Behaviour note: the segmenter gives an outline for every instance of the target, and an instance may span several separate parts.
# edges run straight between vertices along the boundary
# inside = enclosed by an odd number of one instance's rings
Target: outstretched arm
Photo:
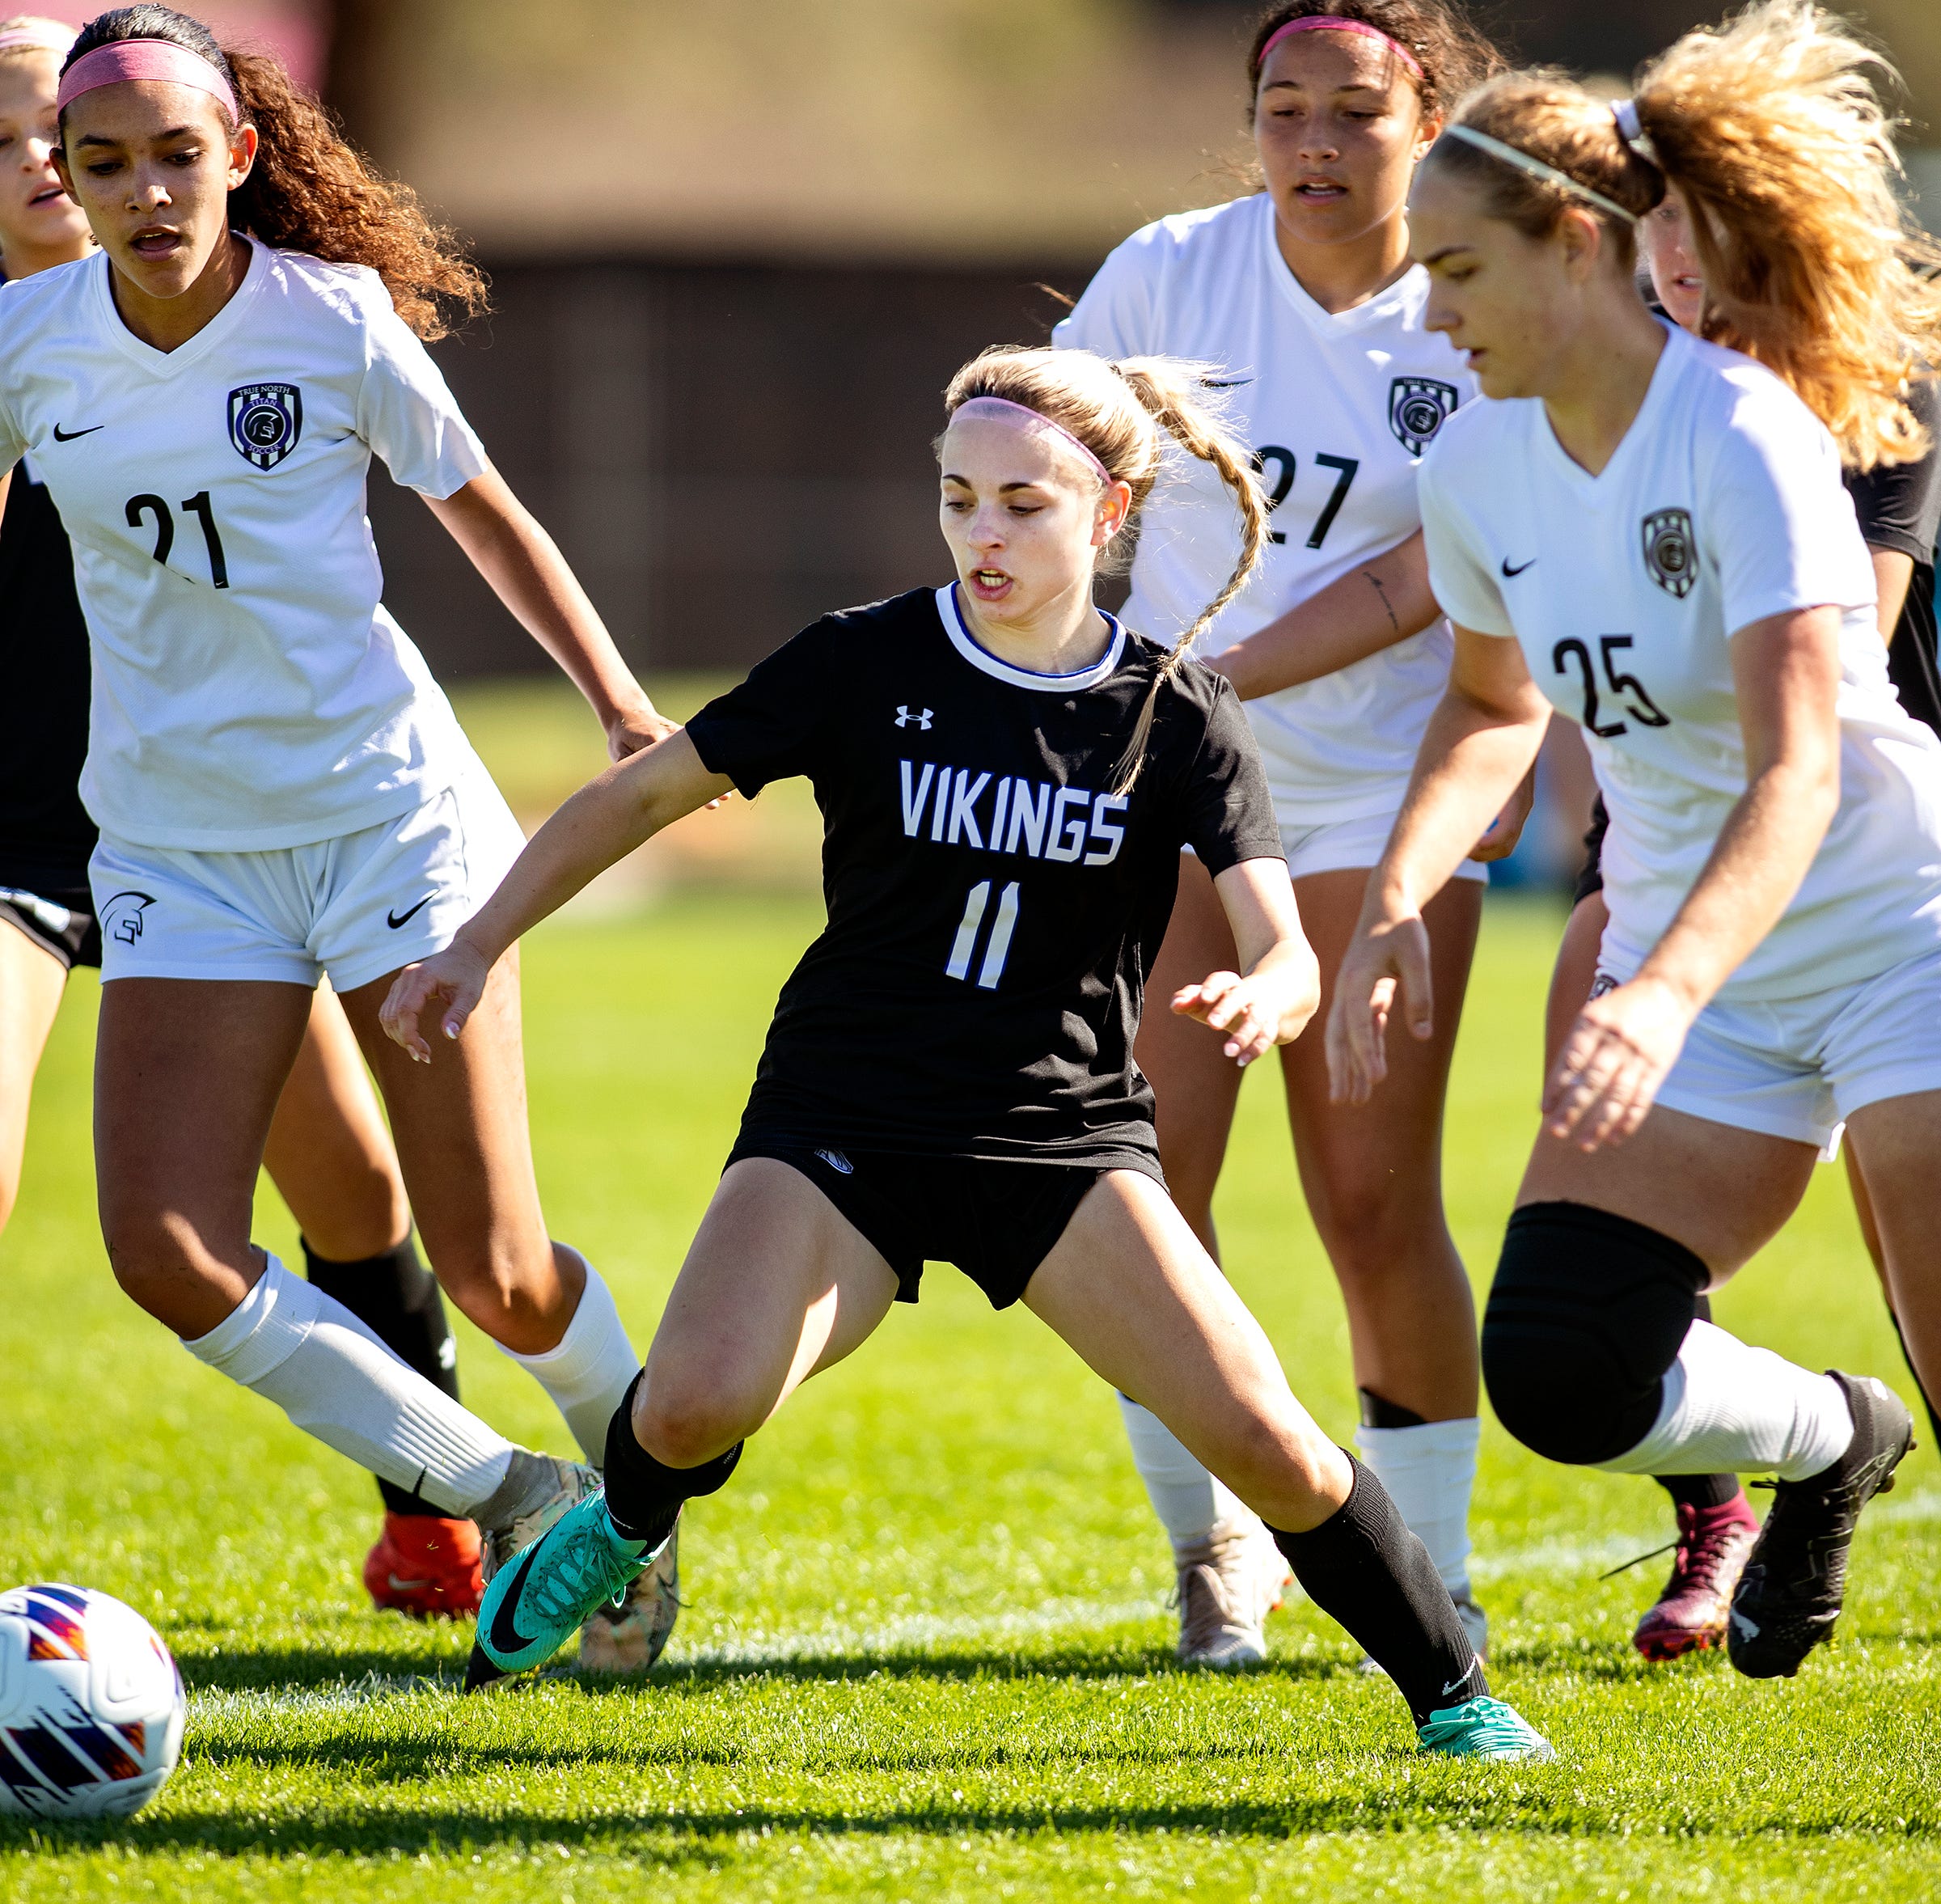
[[[684,729],[675,729],[665,738],[618,763],[568,799],[530,841],[495,892],[442,952],[401,970],[379,1015],[387,1035],[421,1062],[430,1062],[432,1048],[421,1026],[433,1015],[444,1037],[455,1040],[481,995],[493,964],[525,931],[552,913],[604,869],[666,826],[731,790],[732,782],[706,769]]]
[[[428,506],[515,618],[549,654],[584,695],[607,734],[611,758],[619,760],[676,730],[676,725],[659,714],[620,655],[597,611],[551,537],[518,500],[494,468],[443,500],[425,497]]]
[[[1242,700],[1254,698],[1322,677],[1415,635],[1433,624],[1441,613],[1430,589],[1423,535],[1419,530],[1396,548],[1360,565],[1259,630],[1207,660],[1210,667],[1228,676]]]
[[[1233,935],[1241,972],[1218,971],[1174,994],[1170,1009],[1225,1035],[1222,1053],[1244,1067],[1277,1044],[1288,1043],[1299,1035],[1317,1009],[1320,992],[1318,963],[1304,933],[1285,861],[1276,857],[1243,861],[1216,876],[1215,885]]]
[[[1527,775],[1541,745],[1550,711],[1513,639],[1483,635],[1458,627],[1448,688],[1425,731],[1406,797],[1381,863],[1368,881],[1360,918],[1338,975],[1326,1035],[1332,1096],[1336,1102],[1364,1102],[1385,1074],[1385,1040],[1389,1018],[1399,989],[1411,1035],[1427,1040],[1433,1028],[1428,941],[1420,909],[1440,890]]]

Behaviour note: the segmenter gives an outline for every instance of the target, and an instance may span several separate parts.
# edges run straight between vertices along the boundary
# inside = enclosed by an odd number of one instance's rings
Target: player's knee
[[[691,1468],[713,1459],[759,1428],[761,1418],[750,1419],[751,1410],[732,1394],[689,1374],[658,1370],[641,1378],[635,1391],[632,1415],[635,1436],[641,1448],[656,1461],[671,1468]]]
[[[1506,1429],[1531,1450],[1561,1462],[1587,1466],[1612,1459],[1639,1444],[1653,1427],[1661,1403],[1663,1377],[1676,1360],[1708,1274],[1702,1261],[1684,1246],[1643,1225],[1584,1205],[1556,1201],[1524,1207],[1511,1219],[1483,1322],[1481,1367],[1492,1405]]]

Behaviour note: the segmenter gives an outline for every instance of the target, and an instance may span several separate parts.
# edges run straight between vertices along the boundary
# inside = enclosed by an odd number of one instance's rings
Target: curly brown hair
[[[328,112],[295,87],[279,62],[269,55],[224,50],[204,23],[163,5],[142,4],[114,9],[87,23],[76,40],[62,70],[99,46],[136,39],[160,40],[186,49],[214,66],[232,85],[242,121],[256,128],[260,142],[254,168],[230,198],[230,222],[269,245],[312,256],[328,263],[368,266],[383,280],[399,315],[422,340],[434,341],[487,307],[486,280],[464,254],[455,233],[432,222],[409,186],[378,175],[347,142]]]
[[[1444,117],[1455,100],[1505,66],[1503,56],[1454,0],[1281,0],[1260,13],[1252,36],[1247,66],[1250,94],[1258,91],[1264,49],[1273,36],[1294,20],[1319,16],[1355,20],[1372,27],[1410,52],[1423,70],[1417,84],[1423,117]]]

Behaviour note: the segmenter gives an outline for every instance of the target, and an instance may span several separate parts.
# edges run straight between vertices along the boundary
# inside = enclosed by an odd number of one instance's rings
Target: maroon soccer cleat
[[[1724,1644],[1733,1593],[1761,1529],[1758,1521],[1743,1493],[1721,1507],[1705,1508],[1681,1503],[1676,1508],[1680,1532],[1672,1574],[1659,1597],[1639,1622],[1632,1639],[1634,1648],[1647,1661],[1663,1662]]]
[[[382,1535],[366,1556],[363,1572],[364,1582],[376,1606],[419,1618],[467,1616],[476,1613],[483,1594],[480,1535],[471,1521],[396,1514],[387,1512]]]

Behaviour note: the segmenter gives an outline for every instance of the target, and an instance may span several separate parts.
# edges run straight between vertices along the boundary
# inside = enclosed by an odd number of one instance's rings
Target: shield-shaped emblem
[[[1653,512],[1644,518],[1642,526],[1643,554],[1647,569],[1656,585],[1674,597],[1682,599],[1690,593],[1697,581],[1697,559],[1690,514],[1684,508],[1670,508]]]
[[[1420,455],[1457,404],[1460,395],[1455,387],[1439,380],[1415,377],[1398,377],[1392,380],[1389,412],[1389,424],[1396,438],[1414,455]]]
[[[294,384],[263,382],[231,390],[228,400],[228,426],[230,442],[238,452],[260,470],[271,470],[287,456],[300,438],[302,416],[301,390]]]

